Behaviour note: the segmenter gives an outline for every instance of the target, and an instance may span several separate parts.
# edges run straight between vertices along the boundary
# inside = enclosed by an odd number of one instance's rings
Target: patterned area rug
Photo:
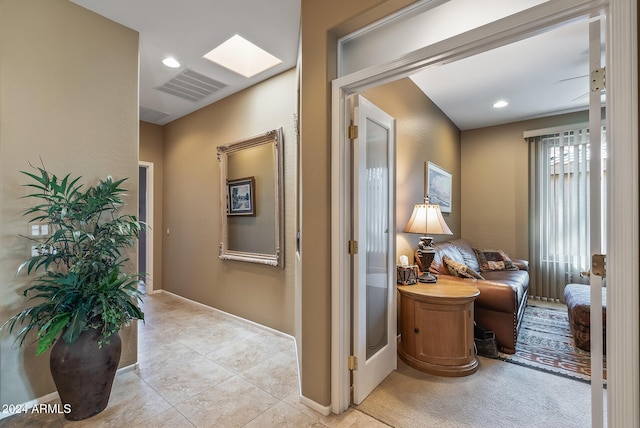
[[[499,353],[499,359],[509,362],[588,382],[591,378],[590,359],[590,353],[575,347],[569,326],[567,310],[530,305],[526,309],[518,337],[515,354],[509,354]],[[603,378],[606,384],[606,356],[603,362]]]

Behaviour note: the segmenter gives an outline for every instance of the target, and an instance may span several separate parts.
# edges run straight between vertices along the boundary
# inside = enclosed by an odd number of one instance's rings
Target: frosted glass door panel
[[[385,346],[388,341],[387,329],[388,285],[388,232],[389,228],[388,207],[389,184],[388,170],[388,130],[371,119],[367,119],[366,140],[366,166],[365,170],[366,196],[366,208],[364,213],[366,228],[366,281],[367,319],[366,323],[367,335],[367,350],[366,355],[368,359]]]

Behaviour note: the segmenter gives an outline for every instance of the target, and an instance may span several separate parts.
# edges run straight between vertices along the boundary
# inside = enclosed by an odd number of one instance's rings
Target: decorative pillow
[[[450,241],[439,243],[434,243],[433,247],[435,251],[435,255],[432,263],[428,268],[430,272],[436,275],[441,274],[450,275],[448,268],[444,263],[443,257],[446,256],[455,261],[460,263],[464,263],[464,260],[460,251],[457,246]]]
[[[462,257],[462,262],[470,268],[477,272],[480,272],[480,267],[475,253],[474,253],[472,245],[464,239],[460,238],[450,242],[455,244],[459,251]]]
[[[475,271],[464,264],[457,262],[453,260],[447,256],[444,256],[443,259],[444,264],[446,265],[451,275],[454,276],[467,278],[484,279],[482,276]]]
[[[487,271],[516,270],[520,269],[514,265],[512,261],[506,253],[500,250],[473,249],[475,252],[482,272]]]

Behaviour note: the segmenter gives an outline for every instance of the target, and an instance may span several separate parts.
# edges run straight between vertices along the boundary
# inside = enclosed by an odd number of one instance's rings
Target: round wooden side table
[[[410,286],[398,286],[400,297],[400,322],[401,340],[398,353],[401,359],[414,368],[431,374],[443,376],[465,376],[476,372],[478,368],[474,344],[474,301],[480,291],[470,283],[446,279],[440,276],[437,283],[420,283]]]

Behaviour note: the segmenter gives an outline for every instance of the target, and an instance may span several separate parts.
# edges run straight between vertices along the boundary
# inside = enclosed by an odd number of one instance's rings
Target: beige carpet
[[[479,357],[480,368],[475,374],[460,378],[448,378],[429,375],[413,369],[398,359],[398,369],[385,379],[357,409],[391,426],[408,428],[419,427],[509,427],[561,427],[565,428],[576,427],[582,428],[591,426],[590,415],[590,385],[584,383],[497,360]]]

